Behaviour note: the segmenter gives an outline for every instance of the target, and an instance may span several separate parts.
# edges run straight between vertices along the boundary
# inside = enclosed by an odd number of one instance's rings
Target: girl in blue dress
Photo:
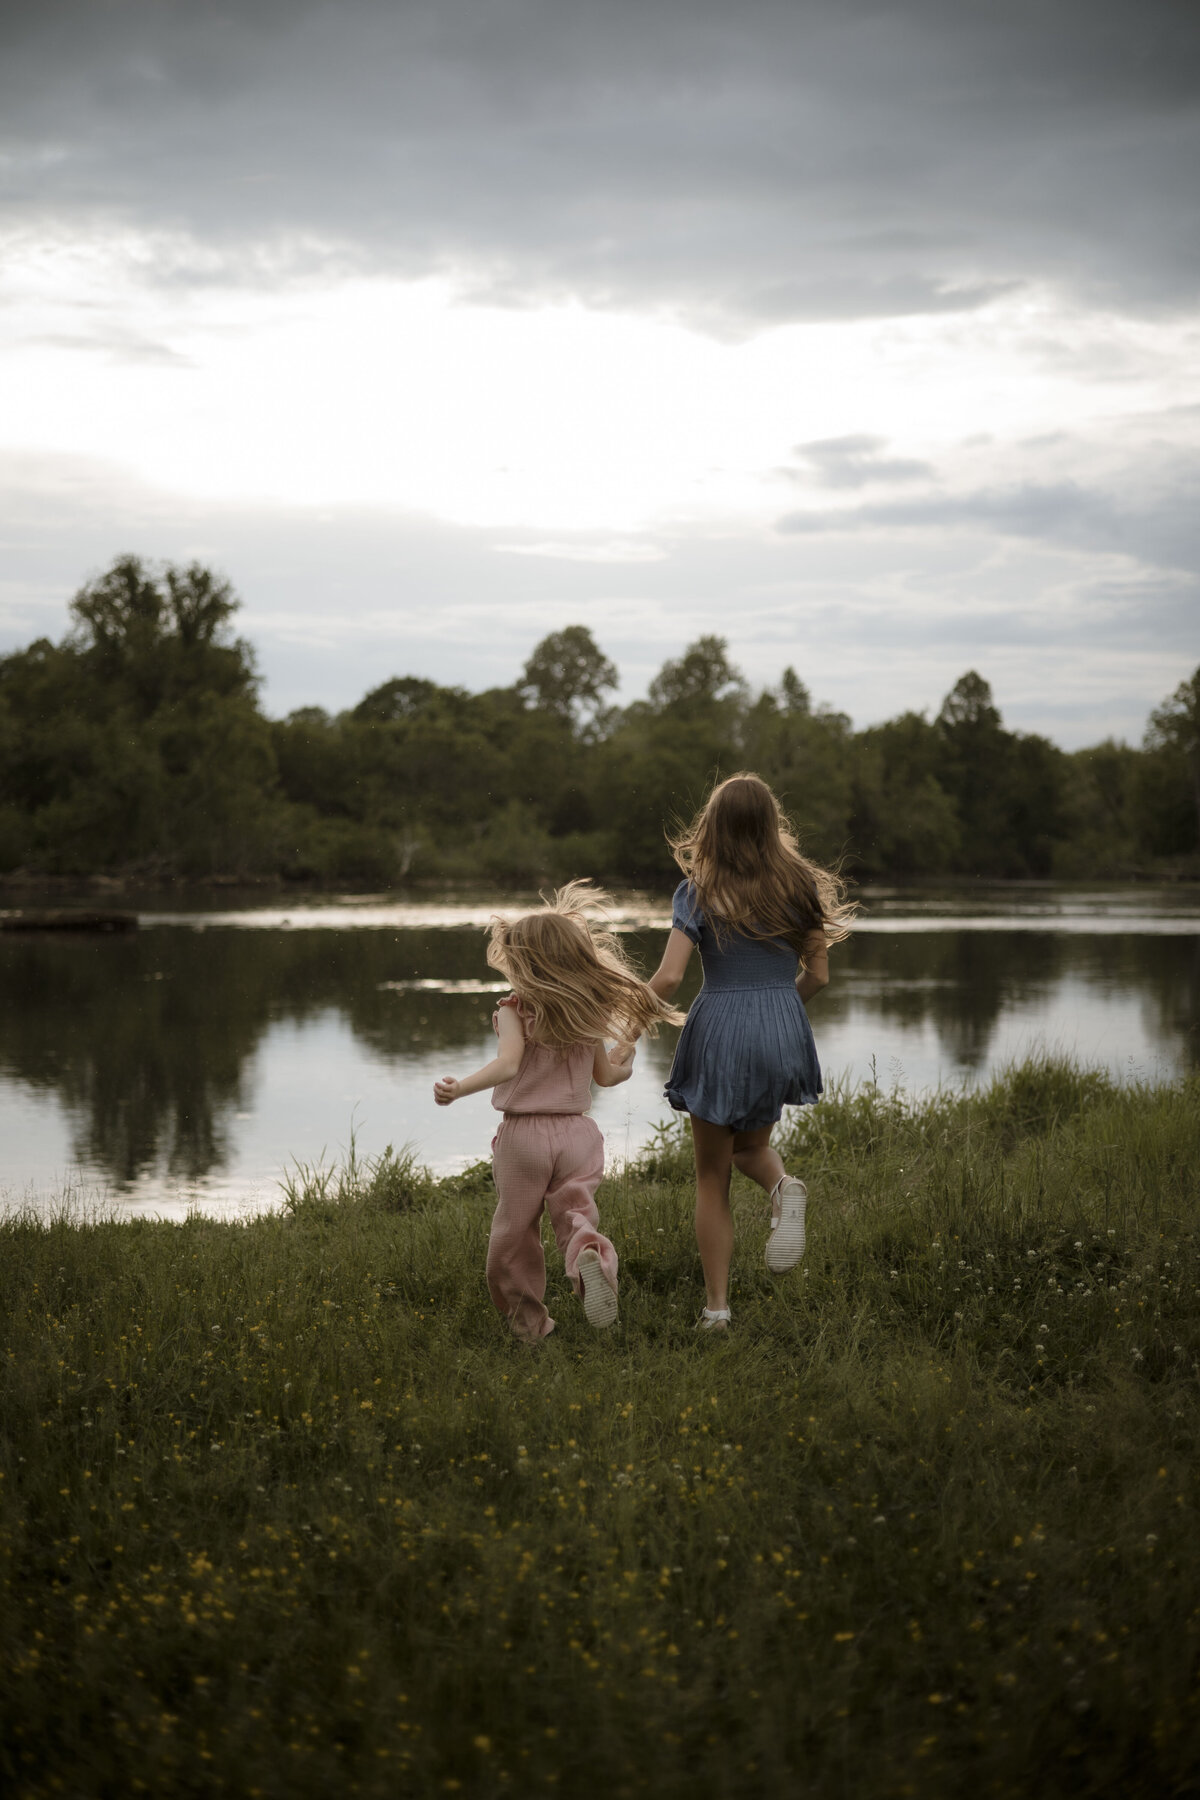
[[[828,983],[828,947],[846,937],[853,910],[836,875],[803,857],[772,790],[756,774],[739,773],[717,785],[690,827],[670,844],[684,876],[674,895],[672,929],[660,967],[649,984],[666,1001],[676,994],[694,947],[700,951],[705,980],[682,1029],[665,1093],[672,1107],[690,1114],[697,1179],[695,1228],[707,1291],[699,1328],[724,1331],[729,1325],[728,1283],[734,1228],[728,1199],[733,1166],[764,1188],[772,1203],[772,1227],[766,1250],[766,1266],[776,1274],[791,1269],[805,1253],[807,1192],[804,1183],[790,1176],[769,1140],[784,1105],[815,1104],[822,1090],[821,1071],[804,1003]]]

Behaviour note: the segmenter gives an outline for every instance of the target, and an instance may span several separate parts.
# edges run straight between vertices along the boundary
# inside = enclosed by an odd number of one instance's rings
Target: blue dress
[[[726,933],[723,945],[704,916],[691,883],[684,880],[674,894],[672,925],[699,947],[705,980],[681,1031],[664,1094],[673,1108],[737,1131],[757,1130],[779,1120],[784,1105],[815,1104],[823,1088],[815,1044],[805,1009],[794,985],[797,968],[797,952],[782,939],[758,940],[739,933]]]

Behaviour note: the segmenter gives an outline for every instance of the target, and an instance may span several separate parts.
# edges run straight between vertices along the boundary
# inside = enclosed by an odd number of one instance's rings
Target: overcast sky
[[[743,0],[737,6],[664,0],[205,0],[0,1],[0,651],[66,630],[70,594],[120,552],[212,562],[234,581],[274,714],[308,702],[338,709],[395,673],[478,687],[510,682],[545,632],[581,620],[620,667],[624,702],[701,631],[720,631],[753,683],[772,683],[786,663],[859,726],[939,700],[968,666],[986,675],[1008,724],[1075,745],[1142,733],[1147,711],[1200,663],[1200,7],[1173,0]]]

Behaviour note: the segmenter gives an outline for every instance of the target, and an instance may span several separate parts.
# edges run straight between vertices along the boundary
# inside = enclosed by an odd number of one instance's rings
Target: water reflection
[[[0,969],[7,1001],[0,1015],[0,1075],[59,1097],[72,1116],[72,1161],[101,1168],[117,1183],[132,1182],[148,1168],[160,1167],[173,1176],[198,1177],[227,1160],[230,1117],[250,1103],[246,1079],[256,1051],[274,1021],[311,1024],[332,1008],[346,1014],[355,1035],[384,1059],[406,1058],[422,1050],[452,1050],[475,1040],[491,1021],[490,983],[479,931],[389,934],[324,930],[300,933],[170,928],[119,938],[0,938]],[[407,979],[435,977],[476,977],[473,983],[446,994],[395,985]]]
[[[0,1186],[11,1196],[51,1188],[68,1166],[148,1200],[188,1183],[192,1198],[270,1183],[290,1154],[306,1159],[345,1140],[353,1110],[366,1101],[371,1111],[371,1149],[412,1137],[436,1165],[486,1153],[492,1118],[482,1099],[437,1114],[428,1091],[434,1073],[466,1069],[487,1052],[498,979],[485,963],[478,908],[469,923],[380,925],[347,931],[308,915],[305,929],[217,924],[211,914],[150,924],[135,936],[95,939],[0,937]],[[1154,919],[1142,894],[1134,930],[1032,929],[1028,918],[996,920],[988,931],[939,914],[878,910],[835,959],[833,985],[813,1007],[814,1025],[826,1070],[900,1069],[911,1086],[981,1074],[1039,1038],[1117,1070],[1163,1073],[1200,1063],[1200,920],[1172,908]],[[660,1089],[674,1039],[669,1033],[642,1054],[635,1083],[602,1100],[597,1114],[618,1149],[635,1145],[664,1110]],[[649,914],[629,911],[627,944],[646,969],[658,960],[665,922],[634,930]]]

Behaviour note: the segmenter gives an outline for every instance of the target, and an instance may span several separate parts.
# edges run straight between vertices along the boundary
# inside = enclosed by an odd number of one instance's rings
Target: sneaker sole
[[[795,1186],[801,1190],[798,1196],[793,1192],[781,1196],[781,1212],[779,1221],[768,1240],[765,1251],[766,1266],[772,1273],[783,1273],[789,1271],[803,1258],[806,1247],[806,1219],[807,1193],[802,1183],[796,1182]]]
[[[603,1273],[598,1252],[586,1249],[580,1256],[577,1269],[582,1288],[582,1301],[586,1317],[590,1325],[598,1329],[608,1328],[616,1322],[618,1315],[618,1295],[609,1284]]]

